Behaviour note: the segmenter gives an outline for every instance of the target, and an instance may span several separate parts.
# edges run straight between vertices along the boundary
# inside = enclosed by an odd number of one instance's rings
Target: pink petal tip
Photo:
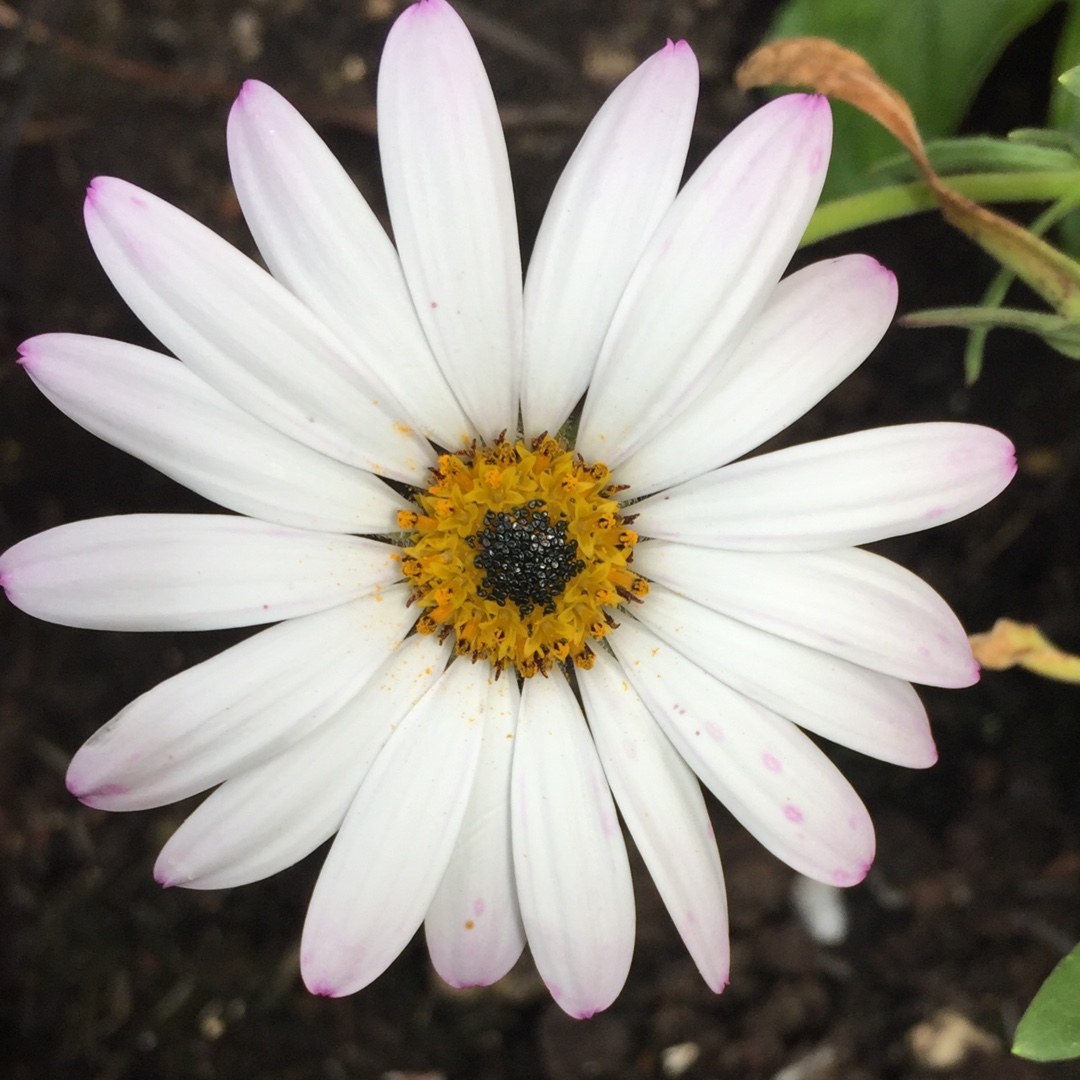
[[[171,874],[162,867],[155,865],[153,872],[154,881],[164,888],[172,888],[179,884],[179,879]]]
[[[446,0],[418,0],[418,2],[405,9],[399,17],[399,22],[410,18],[425,17],[438,17],[444,15],[448,10],[452,10]]]
[[[310,981],[305,977],[304,979],[305,985],[310,993],[314,995],[329,998],[337,998],[343,996],[337,988],[322,980],[314,980]]]
[[[1010,440],[1005,439],[1008,449],[1004,463],[1004,471],[1007,478],[1007,482],[1012,480],[1018,469],[1018,465],[1015,447]]]
[[[70,768],[64,782],[68,791],[83,804],[95,809],[109,810],[114,799],[128,795],[130,790],[124,785],[116,783],[109,783],[89,786],[82,782]]]
[[[29,368],[32,364],[37,355],[37,338],[31,338],[19,344],[17,347],[18,356],[16,362],[22,366]]]

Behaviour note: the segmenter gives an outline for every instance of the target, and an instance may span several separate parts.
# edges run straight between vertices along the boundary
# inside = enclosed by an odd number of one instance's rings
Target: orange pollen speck
[[[618,625],[609,609],[640,600],[648,593],[648,582],[629,568],[637,538],[612,497],[610,470],[601,463],[589,464],[554,438],[542,437],[531,442],[500,440],[440,457],[427,490],[414,494],[417,510],[400,511],[397,524],[409,533],[400,564],[420,613],[416,626],[419,633],[453,637],[455,654],[489,662],[498,672],[512,666],[524,678],[548,673],[554,665],[571,661],[583,670],[592,667],[596,657],[589,643],[606,635]]]

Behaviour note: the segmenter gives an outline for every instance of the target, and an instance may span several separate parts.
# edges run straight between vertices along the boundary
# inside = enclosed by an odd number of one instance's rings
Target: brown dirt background
[[[528,961],[488,991],[450,992],[433,976],[419,941],[372,987],[343,1001],[309,997],[296,974],[299,930],[321,854],[262,884],[222,893],[162,892],[150,876],[154,855],[188,808],[115,816],[83,808],[63,788],[64,767],[79,743],[128,700],[170,674],[214,653],[238,636],[94,634],[42,625],[0,603],[0,1069],[13,1080],[45,1078],[245,1080],[463,1080],[686,1077],[690,1080],[923,1080],[936,1076],[1013,1080],[1080,1076],[1077,1065],[1040,1067],[1011,1058],[1006,1048],[1018,1017],[1047,972],[1080,935],[1079,691],[1017,673],[989,674],[970,692],[926,692],[942,756],[930,773],[908,772],[837,750],[835,755],[866,799],[879,829],[879,858],[868,882],[845,895],[852,928],[841,946],[816,946],[790,907],[791,874],[713,806],[731,896],[732,986],[716,998],[702,985],[640,865],[635,865],[640,934],[626,990],[610,1011],[589,1022],[571,1022],[549,1001]],[[98,269],[81,228],[82,192],[95,174],[116,174],[156,191],[252,252],[228,178],[223,130],[229,99],[245,76],[266,79],[307,111],[376,207],[383,208],[371,115],[378,50],[398,6],[393,0],[28,0],[17,9],[67,37],[44,47],[12,27],[0,33],[0,544],[79,517],[145,510],[204,510],[208,504],[76,428],[39,396],[13,362],[19,339],[46,330],[84,331],[152,344]],[[1018,443],[1020,476],[994,505],[956,524],[881,547],[939,587],[973,631],[1002,615],[1039,622],[1061,646],[1080,650],[1079,368],[1017,335],[992,337],[986,376],[970,391],[962,386],[959,334],[893,330],[870,362],[780,441],[796,441],[879,424],[952,417],[995,424]],[[691,165],[754,104],[731,88],[732,67],[762,37],[775,0],[473,0],[461,10],[477,38],[505,115],[526,253],[557,175],[607,86],[669,36],[689,38],[702,63],[703,84]],[[867,250],[899,272],[902,309],[975,301],[995,268],[931,217],[862,232],[799,257]],[[998,132],[1042,119],[1058,10],[1012,47],[977,103],[969,126]],[[928,1034],[933,1022],[978,1033],[949,1069],[933,1065],[949,1036]]]

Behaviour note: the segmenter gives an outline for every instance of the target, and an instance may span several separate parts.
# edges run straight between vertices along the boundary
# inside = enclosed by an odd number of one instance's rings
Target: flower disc
[[[523,677],[548,672],[555,663],[571,660],[579,667],[590,668],[594,660],[589,640],[601,638],[617,625],[609,609],[647,595],[648,582],[628,568],[637,536],[619,510],[607,465],[589,464],[554,438],[542,437],[529,444],[499,439],[493,444],[441,456],[428,489],[415,495],[420,510],[399,513],[399,526],[414,533],[402,557],[403,572],[413,586],[413,601],[425,609],[417,623],[419,633],[454,634],[456,653],[490,661],[497,671],[513,665]]]

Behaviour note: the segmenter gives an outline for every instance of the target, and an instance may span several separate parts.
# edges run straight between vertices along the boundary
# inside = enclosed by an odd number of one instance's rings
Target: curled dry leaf
[[[1036,626],[1002,618],[997,621],[989,632],[971,635],[969,639],[975,657],[982,667],[993,670],[1001,670],[1016,666],[1021,666],[1037,674],[1062,681],[1080,683],[1080,657],[1064,652],[1049,642]]]
[[[903,144],[926,177],[935,176],[928,160],[912,112],[903,96],[879,77],[871,65],[859,54],[829,39],[816,37],[803,37],[782,40],[762,46],[753,52],[737,69],[734,80],[741,89],[779,85],[804,86],[831,98],[846,101],[877,120]]]
[[[909,105],[900,93],[886,83],[862,56],[828,39],[806,36],[773,42],[756,49],[737,69],[735,79],[741,89],[777,85],[802,86],[850,104],[877,120],[899,140],[913,159],[936,198],[945,218],[1028,284],[1062,315],[1080,320],[1080,266],[1024,228],[966,198],[944,182],[931,167]]]

